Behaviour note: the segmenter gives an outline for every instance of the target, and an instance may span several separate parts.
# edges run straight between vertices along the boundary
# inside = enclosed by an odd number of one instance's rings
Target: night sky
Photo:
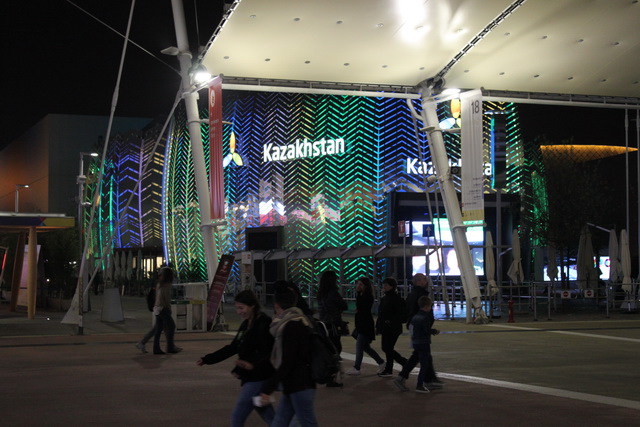
[[[72,5],[76,4],[119,32],[125,34],[131,6],[130,0],[47,0],[12,0],[0,2],[3,59],[2,98],[2,131],[0,135],[0,149],[19,136],[48,113],[109,115],[124,42],[122,37]],[[167,117],[180,85],[179,66],[176,58],[161,54],[159,50],[176,45],[176,40],[170,0],[136,0],[130,39],[155,55],[159,60],[130,44],[127,48],[116,115],[134,117]],[[196,51],[198,44],[205,45],[220,21],[223,5],[221,0],[184,0],[186,23],[194,34],[189,34],[191,51]],[[197,5],[199,37],[196,33],[194,5]]]
[[[0,149],[16,138],[48,113],[109,115],[124,39],[65,0],[12,0],[1,2],[3,69]],[[159,53],[163,48],[176,45],[170,0],[137,0],[130,38],[155,55],[156,59],[130,44],[127,51],[116,115],[134,117],[166,117],[180,85],[177,59]],[[624,110],[571,107],[558,107],[522,104],[519,108],[523,138],[530,139],[543,135],[556,144],[573,138],[577,144],[625,145]],[[222,17],[222,0],[184,0],[187,25],[194,33],[189,35],[192,51],[198,44],[205,45]],[[121,33],[125,34],[131,0],[74,0],[73,2]],[[198,35],[196,31],[194,4],[197,8]],[[635,134],[630,144],[635,147]]]

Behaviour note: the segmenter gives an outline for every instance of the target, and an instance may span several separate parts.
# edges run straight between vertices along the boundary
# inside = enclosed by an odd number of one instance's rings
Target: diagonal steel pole
[[[461,279],[465,295],[467,306],[473,308],[474,314],[467,308],[466,323],[477,322],[486,322],[487,318],[482,308],[481,293],[478,279],[473,266],[470,247],[465,233],[466,229],[462,220],[462,216],[450,169],[443,138],[436,111],[437,102],[431,95],[431,88],[427,91],[423,91],[421,96],[422,106],[421,114],[425,130],[428,134],[428,141],[433,164],[440,186],[446,213],[453,236],[455,253],[461,270]]]

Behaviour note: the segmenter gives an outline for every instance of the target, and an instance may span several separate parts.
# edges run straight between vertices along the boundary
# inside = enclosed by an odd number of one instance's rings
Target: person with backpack
[[[310,364],[312,356],[311,343],[311,324],[308,317],[296,306],[296,294],[291,288],[277,288],[274,294],[274,305],[276,314],[271,324],[270,331],[275,340],[271,356],[271,362],[275,369],[274,375],[263,384],[260,400],[261,404],[268,404],[274,391],[280,386],[282,393],[271,427],[288,427],[294,415],[301,427],[314,427],[318,425],[315,413],[315,404],[316,384],[312,377]]]
[[[325,324],[314,317],[314,312],[309,306],[305,300],[299,288],[295,283],[284,280],[277,280],[274,284],[274,288],[275,292],[288,288],[294,292],[296,299],[296,305],[307,318],[310,324],[311,344],[311,348],[312,354],[310,362],[312,377],[316,384],[327,384],[334,381],[341,368],[341,363],[339,355],[334,345],[330,339],[328,330]]]
[[[381,373],[386,368],[386,363],[370,345],[375,338],[375,327],[372,312],[372,308],[374,301],[374,296],[373,287],[370,279],[363,276],[356,281],[356,306],[355,323],[356,353],[354,365],[351,369],[346,372],[347,375],[360,375],[360,371],[363,358],[365,352],[376,361],[379,367],[378,373]]]
[[[150,311],[154,313],[154,324],[152,327],[135,346],[143,354],[147,353],[146,344],[151,338],[154,338],[154,354],[166,354],[161,349],[159,345],[159,339],[164,330],[167,341],[168,353],[179,353],[182,349],[174,344],[175,323],[171,315],[171,300],[173,276],[173,270],[168,267],[162,267],[158,272],[158,280],[155,286],[150,289],[146,296],[147,304]],[[158,328],[161,324],[161,329],[158,334]],[[159,321],[160,315],[162,317]]]
[[[231,416],[231,426],[236,427],[242,427],[254,408],[268,426],[273,420],[275,412],[271,404],[258,407],[254,405],[254,397],[259,395],[265,381],[273,375],[274,369],[270,361],[274,339],[269,330],[271,323],[271,318],[262,312],[258,299],[252,290],[243,290],[236,295],[234,304],[237,313],[243,320],[233,341],[229,344],[213,353],[207,354],[196,361],[197,366],[216,364],[233,356],[238,355],[232,374],[241,380],[241,389]]]
[[[408,361],[395,350],[395,345],[402,332],[403,325],[406,320],[406,307],[404,299],[397,292],[397,283],[395,279],[389,277],[383,280],[383,284],[384,296],[381,298],[378,311],[378,318],[376,322],[376,332],[381,335],[381,347],[386,356],[386,365],[384,370],[377,375],[381,377],[389,377],[393,376],[393,367],[394,361],[403,366]]]

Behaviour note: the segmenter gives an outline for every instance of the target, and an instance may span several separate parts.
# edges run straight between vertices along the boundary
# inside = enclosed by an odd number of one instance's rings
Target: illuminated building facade
[[[252,248],[247,241],[247,229],[279,229],[281,234],[280,248],[289,249],[378,245],[394,242],[395,217],[389,195],[394,193],[423,192],[423,172],[431,167],[428,144],[422,132],[418,137],[405,99],[274,93],[225,91],[223,105],[224,131],[223,149],[227,223],[218,234],[218,253],[228,253]],[[173,129],[166,153],[163,177],[164,242],[167,258],[184,275],[205,280],[206,270],[199,225],[200,221],[185,113],[181,110],[176,115]],[[485,194],[492,194],[498,185],[504,194],[528,195],[534,183],[536,163],[527,162],[525,148],[519,133],[517,112],[514,104],[485,102],[484,138]],[[312,283],[326,269],[340,270],[339,259],[310,260],[289,260],[288,278],[300,283]],[[343,282],[352,282],[361,274],[381,276],[389,273],[389,264],[380,260],[375,266],[370,258],[342,261]],[[451,162],[457,164],[460,154],[459,135],[445,134],[445,141]],[[456,107],[448,103],[441,105],[439,113],[443,119],[454,116]],[[208,127],[202,124],[203,141],[208,141]],[[532,198],[522,198],[523,205],[532,202]],[[414,101],[415,108],[419,110],[419,102]]]
[[[162,127],[157,123],[153,123],[141,130],[118,134],[111,138],[105,160],[99,206],[95,212],[94,225],[90,234],[89,256],[98,261],[102,256],[103,251],[110,253],[113,247],[120,258],[128,257],[135,258],[134,264],[120,261],[107,262],[105,256],[102,262],[102,268],[107,278],[113,279],[114,271],[124,264],[128,270],[134,269],[140,278],[149,276],[161,263],[163,242],[162,223],[162,178],[164,169],[165,149],[165,141],[158,138]],[[99,173],[99,163],[95,161],[89,165],[84,195],[84,200],[90,204]],[[85,227],[90,223],[91,207],[82,210]]]

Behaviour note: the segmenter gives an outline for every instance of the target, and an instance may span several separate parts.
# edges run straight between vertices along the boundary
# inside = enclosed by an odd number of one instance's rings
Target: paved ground
[[[608,426],[637,425],[640,418],[640,315],[612,312],[609,319],[602,313],[556,313],[548,320],[533,321],[530,315],[516,314],[516,323],[508,323],[504,317],[485,325],[464,324],[462,313],[457,313],[456,320],[439,320],[436,324],[443,332],[433,340],[433,352],[436,368],[446,383],[445,389],[427,395],[398,392],[389,379],[377,378],[373,364],[366,365],[360,377],[346,377],[344,389],[319,388],[315,407],[322,426]],[[150,318],[143,299],[123,297],[122,302],[125,320],[118,323],[101,322],[101,300],[94,298],[92,311],[84,316],[84,336],[77,336],[74,328],[59,323],[64,313],[37,311],[35,320],[27,320],[25,312],[9,313],[7,303],[0,304],[0,415],[3,426],[123,425],[140,426],[166,424],[226,426],[239,384],[230,374],[232,360],[214,366],[196,367],[195,359],[228,343],[233,336],[228,333],[179,333],[176,339],[185,350],[177,355],[156,356],[137,352],[133,345],[150,326]],[[343,340],[345,369],[351,368],[355,341],[346,336]],[[226,306],[226,318],[232,332],[239,323],[231,306]],[[409,354],[408,337],[404,334],[396,347],[404,354]],[[246,425],[264,425],[253,414]],[[408,384],[413,387],[416,377],[410,377]]]

